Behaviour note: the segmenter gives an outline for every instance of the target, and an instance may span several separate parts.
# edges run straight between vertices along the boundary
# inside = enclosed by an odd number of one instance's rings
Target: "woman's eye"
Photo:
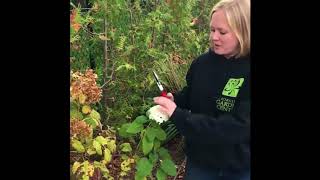
[[[228,32],[220,32],[221,35],[224,35]]]

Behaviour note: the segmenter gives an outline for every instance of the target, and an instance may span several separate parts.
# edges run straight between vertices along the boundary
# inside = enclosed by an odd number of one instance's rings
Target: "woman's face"
[[[239,45],[238,39],[237,38],[232,30],[228,24],[227,19],[223,10],[217,10],[217,11],[213,13],[210,24],[210,28],[211,28],[209,40],[211,49],[217,54],[222,55],[228,58],[234,56],[237,52]]]

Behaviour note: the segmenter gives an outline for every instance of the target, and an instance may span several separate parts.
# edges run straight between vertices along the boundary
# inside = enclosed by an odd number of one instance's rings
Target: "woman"
[[[181,134],[185,136],[187,161],[185,180],[214,180],[218,179],[231,180],[246,180],[250,179],[250,0],[222,0],[214,6],[211,12],[210,31],[210,46],[209,51],[203,54],[193,61],[186,76],[187,86],[181,91],[173,95],[168,93],[171,99],[163,97],[155,97],[154,102],[160,105],[174,123]]]

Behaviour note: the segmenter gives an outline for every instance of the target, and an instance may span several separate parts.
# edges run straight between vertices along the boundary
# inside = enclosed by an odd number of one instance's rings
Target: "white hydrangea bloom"
[[[168,114],[160,110],[160,105],[156,105],[152,107],[147,111],[146,115],[150,118],[149,119],[155,120],[158,123],[160,124],[168,120],[169,118]]]

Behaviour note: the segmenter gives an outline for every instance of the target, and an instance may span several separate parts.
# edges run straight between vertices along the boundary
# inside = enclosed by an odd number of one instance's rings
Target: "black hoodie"
[[[176,109],[170,118],[175,124],[180,133],[185,136],[186,144],[186,153],[189,160],[205,168],[216,169],[225,169],[235,171],[248,170],[250,167],[250,56],[239,58],[232,58],[228,59],[209,50],[208,52],[202,55],[192,62],[191,66],[186,76],[187,85],[182,91],[174,94],[174,98],[177,105]]]

